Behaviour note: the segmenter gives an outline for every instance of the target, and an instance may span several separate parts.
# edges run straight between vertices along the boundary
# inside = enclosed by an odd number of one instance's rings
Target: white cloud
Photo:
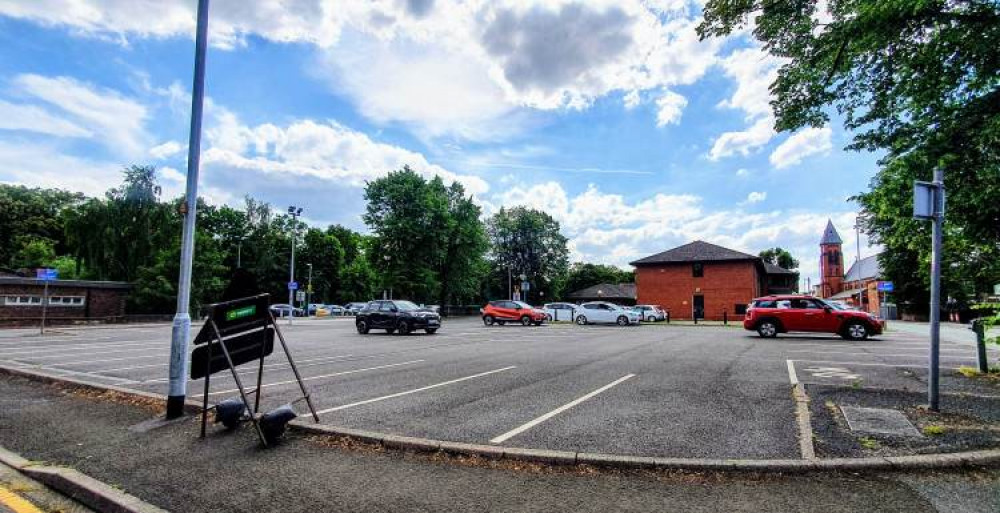
[[[787,139],[770,154],[770,161],[776,168],[781,169],[800,163],[806,157],[818,154],[828,154],[832,148],[832,130],[828,125],[820,128],[809,127],[794,134]]]
[[[153,158],[160,159],[167,159],[181,152],[185,148],[178,142],[172,140],[150,148],[149,153]]]
[[[701,9],[684,1],[616,0],[470,0],[463,2],[376,0],[259,0],[252,2],[216,2],[211,8],[210,41],[215,47],[230,48],[244,44],[247,36],[256,35],[272,41],[308,43],[321,49],[314,71],[355,102],[363,114],[380,123],[402,122],[419,134],[432,137],[447,135],[482,140],[508,137],[533,121],[522,110],[581,109],[613,91],[626,94],[626,108],[637,106],[641,92],[694,83],[715,63],[722,40],[700,41],[695,31]],[[165,2],[150,0],[77,0],[69,5],[56,0],[25,2],[0,0],[0,14],[71,29],[74,33],[128,43],[134,37],[192,37],[194,30],[194,2]],[[676,98],[668,109],[658,119],[676,119]]]
[[[761,202],[765,200],[767,196],[767,192],[761,192],[753,191],[748,194],[746,202],[750,204],[757,203]]]
[[[741,168],[736,171],[736,176],[741,177],[746,177],[750,176],[751,172],[747,169],[745,168]]]
[[[50,145],[27,141],[16,141],[0,139],[0,181],[36,187],[63,189],[95,196],[101,195],[109,188],[120,182],[121,178],[120,165],[67,155],[58,148]]]
[[[56,116],[42,108],[33,105],[15,104],[0,100],[0,129],[26,131],[62,137],[78,137],[87,138],[94,136],[92,132],[66,119]]]
[[[268,123],[255,126],[244,126],[234,113],[213,104],[210,109],[212,124],[206,131],[207,148],[202,157],[205,165],[241,170],[290,179],[294,177],[319,179],[326,182],[362,187],[365,182],[385,175],[406,165],[425,176],[440,176],[448,182],[455,181],[462,183],[469,194],[483,194],[489,189],[488,184],[478,176],[457,174],[437,165],[429,163],[423,155],[395,146],[375,141],[365,134],[350,129],[334,122],[321,123],[311,120],[300,120],[283,127]]]
[[[678,94],[671,91],[665,91],[656,102],[658,110],[656,126],[661,127],[667,124],[679,124],[682,113],[688,102],[686,98]]]
[[[117,92],[87,84],[70,77],[49,77],[33,74],[23,74],[13,78],[13,83],[18,92],[45,102],[61,110],[72,121],[67,121],[87,131],[116,154],[133,157],[144,155],[149,137],[144,127],[147,116],[146,106],[133,99],[126,97]]]
[[[770,106],[770,85],[776,78],[780,60],[757,48],[749,48],[735,51],[721,62],[726,75],[736,82],[737,86],[732,96],[719,103],[720,107],[744,111],[745,122],[752,123],[745,130],[725,132],[715,140],[709,154],[711,161],[737,154],[747,155],[768,143],[777,134],[774,130],[774,119]]]

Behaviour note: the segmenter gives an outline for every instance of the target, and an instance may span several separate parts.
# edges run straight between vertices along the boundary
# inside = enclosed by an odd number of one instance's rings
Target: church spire
[[[820,242],[821,245],[830,244],[842,244],[843,242],[832,222],[833,221],[828,219],[828,223],[824,231],[823,237]]]

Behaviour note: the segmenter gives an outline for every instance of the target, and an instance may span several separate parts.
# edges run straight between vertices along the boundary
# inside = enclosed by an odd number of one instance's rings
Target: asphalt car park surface
[[[666,325],[662,323],[628,327],[559,325],[485,327],[478,318],[446,319],[438,334],[388,335],[378,331],[360,336],[350,318],[301,319],[280,326],[324,424],[436,439],[534,448],[656,456],[740,458],[790,458],[800,457],[792,382],[917,391],[925,386],[926,336],[890,328],[886,334],[864,342],[849,342],[835,336],[790,334],[764,340],[740,327]],[[166,393],[170,325],[58,329],[43,336],[17,330],[0,333],[0,363],[151,392]],[[298,387],[281,351],[266,359],[262,404],[265,410],[297,398]],[[952,376],[954,367],[975,364],[975,347],[966,340],[955,337],[942,342],[942,392],[963,393],[963,380]],[[212,377],[209,403],[238,395],[231,375],[224,371]],[[256,365],[240,366],[240,377],[249,388],[255,385]],[[189,382],[189,399],[201,399],[203,381]],[[999,353],[991,348],[992,361]]]

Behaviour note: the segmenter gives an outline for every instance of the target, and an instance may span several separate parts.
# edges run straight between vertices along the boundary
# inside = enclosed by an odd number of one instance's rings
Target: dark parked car
[[[359,334],[366,334],[372,329],[384,329],[389,334],[397,332],[401,335],[405,335],[422,328],[427,334],[433,334],[441,327],[441,318],[439,314],[429,309],[420,307],[412,302],[403,300],[378,300],[369,302],[366,307],[356,314],[356,327]]]

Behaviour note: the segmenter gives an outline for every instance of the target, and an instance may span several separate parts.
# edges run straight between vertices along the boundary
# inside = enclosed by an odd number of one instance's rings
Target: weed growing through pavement
[[[945,434],[946,430],[943,426],[937,425],[927,425],[922,428],[922,433],[926,436],[939,436]]]
[[[861,437],[859,440],[860,445],[865,449],[869,450],[873,450],[878,449],[879,446],[878,441],[873,438],[869,437]]]

